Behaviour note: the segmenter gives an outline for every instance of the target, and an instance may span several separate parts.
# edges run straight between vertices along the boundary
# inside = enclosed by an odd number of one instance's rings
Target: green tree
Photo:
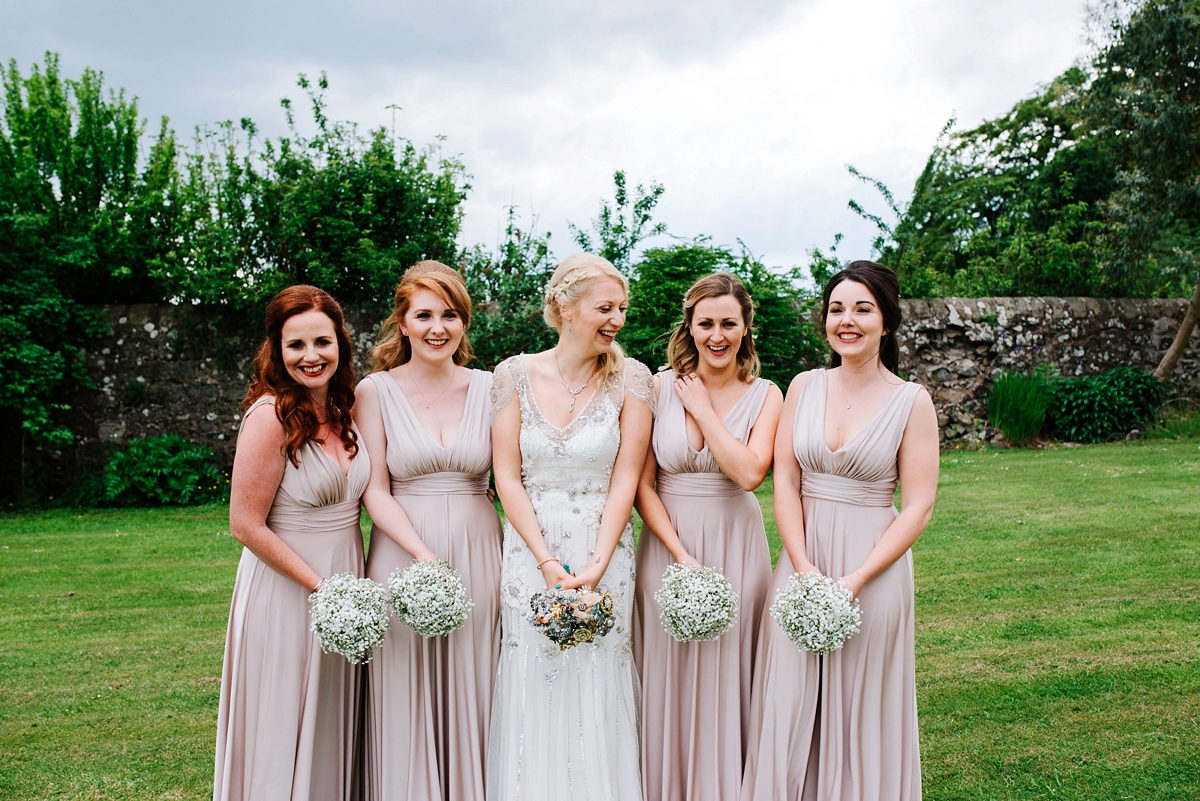
[[[613,175],[614,197],[612,202],[602,200],[598,217],[592,221],[593,234],[588,234],[571,223],[567,223],[575,242],[584,251],[598,254],[628,275],[632,269],[635,249],[642,241],[668,232],[663,222],[652,223],[653,212],[665,190],[661,184],[651,181],[649,189],[638,183],[631,199],[626,186],[626,174],[618,169]]]

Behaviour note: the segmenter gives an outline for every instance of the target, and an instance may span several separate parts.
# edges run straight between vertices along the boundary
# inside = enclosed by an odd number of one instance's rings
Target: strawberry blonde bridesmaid
[[[350,798],[358,703],[358,670],[339,654],[325,654],[309,628],[308,597],[326,578],[339,573],[364,573],[359,502],[370,473],[369,455],[360,449],[350,416],[355,397],[352,349],[340,306],[325,292],[312,286],[293,286],[279,293],[266,309],[266,337],[254,361],[255,376],[247,395],[233,468],[230,513],[231,534],[245,546],[238,568],[228,626],[217,727],[213,801],[344,801]]]
[[[395,292],[394,308],[374,353],[374,372],[358,386],[355,412],[365,448],[372,458],[371,480],[363,499],[373,522],[366,573],[370,579],[386,584],[393,571],[424,559],[444,559],[461,574],[472,609],[463,627],[445,636],[427,639],[395,619],[387,638],[368,666],[365,724],[364,797],[381,801],[482,801],[493,689],[500,649],[499,596],[501,536],[500,520],[487,494],[492,453],[490,426],[491,373],[464,367],[471,357],[467,336],[472,306],[462,277],[439,262],[423,261],[406,271]]]
[[[771,466],[773,441],[782,405],[782,393],[773,383],[761,378],[753,339],[754,305],[742,282],[731,274],[717,273],[698,280],[685,294],[682,319],[667,343],[670,370],[655,377],[657,408],[650,450],[638,486],[637,507],[644,521],[638,549],[634,638],[636,659],[642,683],[642,771],[645,801],[719,801],[736,798],[741,782],[749,713],[753,664],[762,609],[771,574],[770,556],[761,510],[752,492],[761,484]],[[715,641],[679,643],[663,629],[654,595],[661,586],[664,571],[672,563],[717,567],[729,580],[741,598],[738,622]]]

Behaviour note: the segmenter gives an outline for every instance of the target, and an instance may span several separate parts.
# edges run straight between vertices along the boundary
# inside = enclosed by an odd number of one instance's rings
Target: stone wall
[[[947,446],[969,445],[995,439],[997,433],[986,425],[982,402],[990,377],[999,370],[1053,362],[1065,376],[1096,373],[1127,363],[1153,369],[1172,338],[1186,307],[1184,300],[1120,300],[1036,298],[964,299],[904,300],[901,372],[928,387],[937,405],[943,441]],[[105,308],[110,333],[87,350],[84,363],[97,389],[80,392],[72,401],[71,426],[81,435],[75,448],[40,454],[35,468],[47,486],[64,486],[76,470],[95,472],[103,466],[111,447],[132,438],[174,433],[213,449],[223,467],[230,466],[254,344],[253,337],[224,338],[193,311],[164,304]],[[380,319],[359,309],[346,310],[362,373]],[[1200,396],[1200,327],[1173,378],[1178,390]],[[5,457],[5,471],[11,473],[20,461]]]
[[[1126,364],[1153,370],[1171,343],[1186,309],[1187,301],[1078,298],[945,298],[903,301],[904,323],[900,330],[901,372],[928,387],[936,404],[944,446],[963,446],[998,440],[998,432],[987,426],[984,400],[991,376],[1003,370],[1053,364],[1061,375],[1075,376],[1099,373]],[[1200,396],[1200,327],[1196,328],[1171,380],[1174,393]]]

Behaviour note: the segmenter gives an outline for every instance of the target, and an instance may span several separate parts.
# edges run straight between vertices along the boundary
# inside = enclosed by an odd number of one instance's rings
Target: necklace
[[[884,378],[883,374],[880,374],[877,379],[862,392],[861,392],[851,400],[847,402],[846,408],[850,409],[853,403],[865,396],[869,392],[875,388]],[[839,375],[839,388],[842,392],[843,396],[847,395],[843,381]]]
[[[553,350],[557,370],[559,374],[561,383],[571,396],[571,401],[569,409],[569,413],[573,413],[575,406],[576,396],[584,390],[595,375],[595,371],[589,377],[578,389],[574,389],[568,384],[562,371],[557,356],[557,349]]]
[[[452,373],[449,380],[438,394],[430,401],[426,402],[424,393],[420,388],[419,384],[412,380],[411,376],[406,376],[413,385],[417,392],[426,410],[430,409],[433,403],[440,399],[448,389],[454,383],[454,374]]]

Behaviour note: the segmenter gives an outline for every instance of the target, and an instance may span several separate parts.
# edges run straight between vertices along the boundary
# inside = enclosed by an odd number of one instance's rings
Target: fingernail
[[[562,585],[561,584],[557,584],[556,587],[556,589],[561,589]]]

